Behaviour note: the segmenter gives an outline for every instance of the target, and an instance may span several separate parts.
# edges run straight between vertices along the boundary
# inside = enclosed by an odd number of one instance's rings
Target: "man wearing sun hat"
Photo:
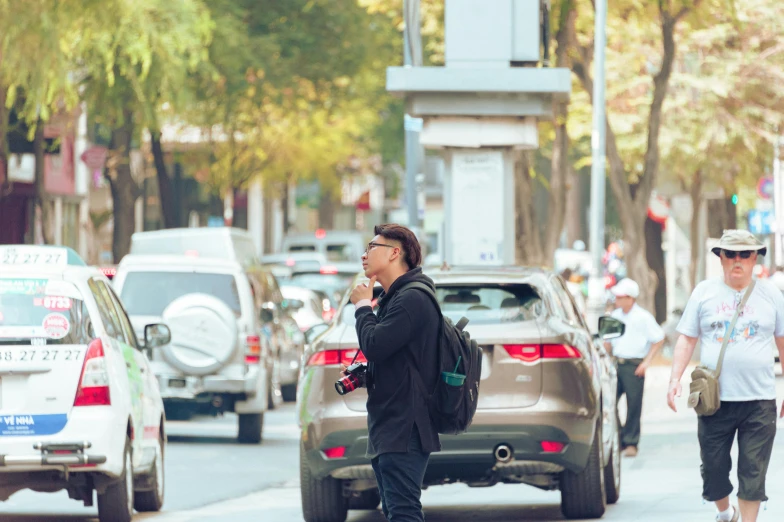
[[[698,438],[700,449],[704,499],[715,503],[718,511],[715,519],[722,522],[756,522],[760,503],[766,500],[765,479],[776,433],[776,387],[773,355],[769,347],[774,341],[784,361],[784,298],[773,282],[763,279],[753,281],[753,271],[759,256],[766,253],[766,246],[747,230],[726,230],[712,252],[720,258],[724,277],[704,281],[698,284],[690,297],[677,329],[680,334],[674,350],[672,371],[667,400],[671,409],[676,410],[675,399],[681,395],[682,387],[680,381],[699,340],[701,364],[711,369],[717,367],[720,352],[726,337],[726,348],[719,378],[720,408],[712,415],[699,415],[698,420]],[[731,505],[729,497],[733,490],[730,475],[732,465],[731,450],[736,434],[738,442],[738,509]],[[737,323],[729,329],[734,318]]]
[[[617,394],[618,399],[626,394],[627,406],[626,420],[621,429],[621,444],[624,456],[633,457],[637,455],[640,436],[640,425],[646,369],[657,352],[663,344],[665,336],[664,332],[651,313],[639,306],[635,301],[639,296],[639,286],[633,279],[625,278],[610,289],[615,298],[616,309],[610,315],[626,324],[624,335],[605,344],[614,357],[617,364],[618,383]]]

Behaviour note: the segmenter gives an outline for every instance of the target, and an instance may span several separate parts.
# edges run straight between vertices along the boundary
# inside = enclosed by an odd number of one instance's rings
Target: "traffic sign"
[[[757,235],[768,235],[773,232],[775,223],[775,213],[771,210],[750,210],[748,214],[748,228],[751,233]]]
[[[80,157],[81,161],[85,163],[93,171],[103,169],[106,161],[107,152],[108,152],[107,148],[102,146],[93,146],[84,151]]]
[[[760,198],[765,199],[772,199],[774,191],[774,182],[773,178],[768,176],[769,177],[764,177],[759,180],[757,186],[757,192]]]

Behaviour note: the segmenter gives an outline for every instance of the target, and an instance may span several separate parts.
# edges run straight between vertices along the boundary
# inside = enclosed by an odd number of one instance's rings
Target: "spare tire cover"
[[[161,349],[161,355],[167,363],[186,374],[200,376],[213,374],[230,362],[237,349],[237,320],[233,311],[220,299],[207,294],[193,293],[180,297],[170,303],[163,313],[163,320],[170,328],[172,341]]]

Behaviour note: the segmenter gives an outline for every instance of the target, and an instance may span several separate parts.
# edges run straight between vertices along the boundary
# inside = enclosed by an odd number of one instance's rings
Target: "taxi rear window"
[[[94,336],[92,324],[86,307],[81,295],[74,285],[62,281],[43,278],[0,278],[0,345],[23,344],[59,345],[76,344],[87,344]]]

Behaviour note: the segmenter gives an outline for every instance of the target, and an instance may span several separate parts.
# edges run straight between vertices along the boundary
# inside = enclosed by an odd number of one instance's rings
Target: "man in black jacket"
[[[424,522],[420,499],[422,484],[430,453],[441,450],[438,434],[429,415],[427,403],[428,395],[435,387],[439,372],[437,358],[438,335],[440,315],[435,305],[423,291],[410,288],[399,291],[407,283],[417,281],[435,288],[433,281],[421,272],[421,248],[414,233],[401,225],[388,224],[375,227],[375,235],[362,258],[365,275],[370,278],[370,283],[357,286],[352,292],[351,300],[356,306],[356,326],[360,347],[368,362],[368,399],[367,403],[369,436],[367,454],[371,459],[382,501],[382,510],[390,522]],[[378,301],[378,314],[374,315],[371,305],[372,291],[377,280],[384,290]],[[424,391],[412,372],[418,372],[428,389]]]

